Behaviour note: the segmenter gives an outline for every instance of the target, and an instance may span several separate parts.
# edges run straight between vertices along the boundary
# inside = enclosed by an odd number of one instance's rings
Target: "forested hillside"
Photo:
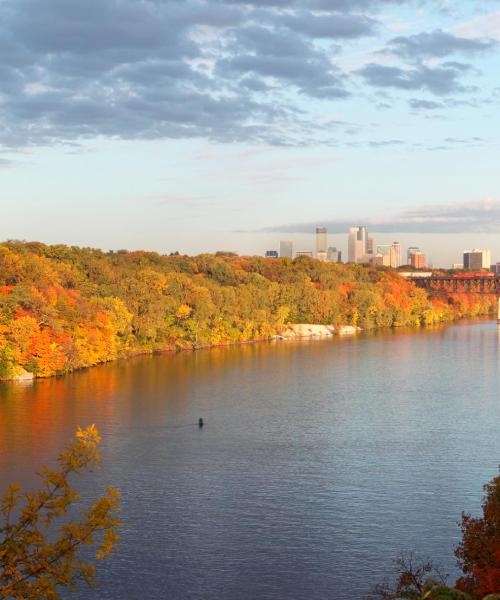
[[[288,323],[310,323],[359,326],[366,329],[381,327],[417,326],[487,313],[494,309],[495,298],[463,295],[430,300],[424,291],[417,289],[393,271],[361,265],[328,264],[305,258],[293,260],[235,256],[228,254],[189,256],[161,256],[155,253],[118,251],[106,253],[96,249],[46,245],[39,243],[6,242],[0,245],[0,378],[8,378],[27,372],[42,377],[67,372],[140,352],[193,348],[271,338]]]

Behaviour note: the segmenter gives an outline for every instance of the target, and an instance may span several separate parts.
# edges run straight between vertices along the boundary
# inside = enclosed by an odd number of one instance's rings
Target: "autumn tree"
[[[365,599],[367,600],[473,600],[469,596],[457,590],[452,589],[446,585],[446,577],[431,561],[420,559],[412,554],[402,556],[396,560],[396,568],[397,574],[394,582],[385,581],[376,585],[371,593]]]
[[[463,513],[461,524],[462,540],[455,552],[464,575],[457,583],[457,587],[464,591],[472,593],[481,598],[486,594],[500,592],[500,476],[497,476],[484,486],[485,495],[482,504],[483,516],[476,518],[468,514]]]
[[[62,588],[74,588],[80,580],[92,586],[95,569],[93,562],[80,558],[80,552],[84,546],[94,546],[96,559],[101,560],[112,551],[118,539],[117,529],[119,525],[119,492],[113,488],[108,488],[106,494],[85,510],[79,520],[64,520],[64,516],[80,497],[70,483],[72,477],[95,467],[101,461],[98,447],[101,437],[93,425],[85,429],[77,429],[75,442],[59,456],[56,471],[43,466],[41,473],[42,481],[39,491],[22,492],[18,485],[11,485],[0,499],[0,598],[14,598],[20,600],[61,598],[58,591]]]

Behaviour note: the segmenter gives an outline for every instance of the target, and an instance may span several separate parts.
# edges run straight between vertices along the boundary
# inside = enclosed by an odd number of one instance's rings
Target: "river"
[[[50,462],[72,437],[76,426],[96,423],[103,436],[103,467],[78,483],[84,497],[91,498],[108,483],[121,489],[123,530],[120,548],[98,568],[100,587],[94,591],[82,589],[70,598],[86,599],[251,600],[358,600],[391,571],[394,559],[404,550],[432,557],[455,576],[454,546],[459,539],[460,511],[479,512],[483,485],[496,474],[500,460],[499,330],[493,321],[477,321],[418,331],[391,331],[375,335],[317,341],[265,343],[197,352],[136,358],[29,385],[0,383],[0,490],[13,480],[32,487],[38,466]],[[198,430],[197,418],[204,417],[205,427]]]

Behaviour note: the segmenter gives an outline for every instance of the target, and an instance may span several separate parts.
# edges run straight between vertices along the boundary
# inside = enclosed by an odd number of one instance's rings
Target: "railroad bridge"
[[[459,293],[470,294],[495,295],[498,300],[498,321],[500,325],[500,276],[493,273],[477,273],[469,274],[439,275],[414,273],[410,273],[405,276],[418,287],[425,289],[429,294],[455,294]]]

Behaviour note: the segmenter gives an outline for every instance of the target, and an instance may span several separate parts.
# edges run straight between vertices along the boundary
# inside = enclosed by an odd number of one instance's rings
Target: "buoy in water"
[[[204,418],[199,418],[199,421],[198,422],[199,428],[202,428],[204,424],[203,419]]]

